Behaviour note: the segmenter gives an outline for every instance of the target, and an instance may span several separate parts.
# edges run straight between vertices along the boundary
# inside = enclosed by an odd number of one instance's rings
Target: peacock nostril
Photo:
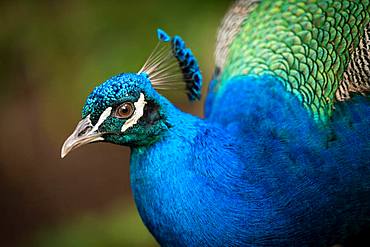
[[[87,126],[87,127],[83,129],[83,130],[78,133],[78,137],[80,137],[84,135],[92,130],[92,127],[91,126]]]

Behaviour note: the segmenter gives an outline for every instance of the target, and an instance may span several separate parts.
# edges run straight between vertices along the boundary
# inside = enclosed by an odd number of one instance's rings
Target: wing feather
[[[216,45],[215,56],[216,64],[217,68],[221,71],[223,67],[228,54],[229,49],[230,45],[235,37],[239,32],[242,24],[247,18],[250,12],[252,12],[261,0],[238,0],[231,6],[222,21],[218,31]]]
[[[350,93],[355,93],[366,94],[370,92],[370,24],[368,24],[360,41],[358,47],[355,48],[351,55],[351,59],[346,70],[343,75],[343,79],[342,79],[336,92],[336,98],[338,101],[342,101],[350,99]]]

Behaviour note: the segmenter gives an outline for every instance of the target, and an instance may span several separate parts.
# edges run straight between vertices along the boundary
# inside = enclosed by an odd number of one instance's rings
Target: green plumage
[[[287,1],[277,0],[279,1],[262,1],[250,14],[244,21],[240,28],[240,32],[235,38],[230,47],[219,83],[216,88],[222,91],[222,83],[234,76],[244,74],[254,74],[258,75],[269,74],[278,77],[288,91],[293,93],[313,115],[315,119],[325,121],[331,116],[335,100],[335,93],[338,88],[351,57],[351,53],[358,45],[365,28],[369,21],[370,4],[368,0],[356,1],[332,1],[328,0],[310,1],[293,0]]]

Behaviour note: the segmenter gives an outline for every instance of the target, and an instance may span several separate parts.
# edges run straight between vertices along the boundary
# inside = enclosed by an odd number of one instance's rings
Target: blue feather
[[[186,48],[185,43],[179,36],[175,36],[172,40],[172,48],[174,55],[178,61],[186,83],[187,93],[189,100],[194,101],[192,100],[198,99],[198,101],[201,97],[202,76],[196,59],[190,49]]]
[[[157,31],[157,36],[159,40],[164,42],[168,42],[172,39],[171,38],[166,32],[161,29],[158,28]]]

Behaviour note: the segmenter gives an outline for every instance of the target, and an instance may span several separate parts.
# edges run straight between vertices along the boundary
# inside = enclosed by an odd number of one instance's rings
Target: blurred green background
[[[155,242],[142,223],[132,201],[129,184],[129,149],[108,144],[89,145],[73,152],[64,160],[60,160],[60,147],[80,118],[80,111],[87,95],[92,88],[112,75],[122,72],[136,72],[141,67],[156,43],[155,29],[159,26],[169,33],[181,35],[199,60],[206,82],[210,79],[213,67],[213,52],[217,27],[230,2],[210,0],[172,1],[0,1],[0,8],[0,171],[0,246],[54,246],[58,247],[81,246],[97,247],[122,246],[156,246]],[[184,110],[198,115],[202,115],[202,103],[189,104],[183,94],[171,94],[170,99]]]

